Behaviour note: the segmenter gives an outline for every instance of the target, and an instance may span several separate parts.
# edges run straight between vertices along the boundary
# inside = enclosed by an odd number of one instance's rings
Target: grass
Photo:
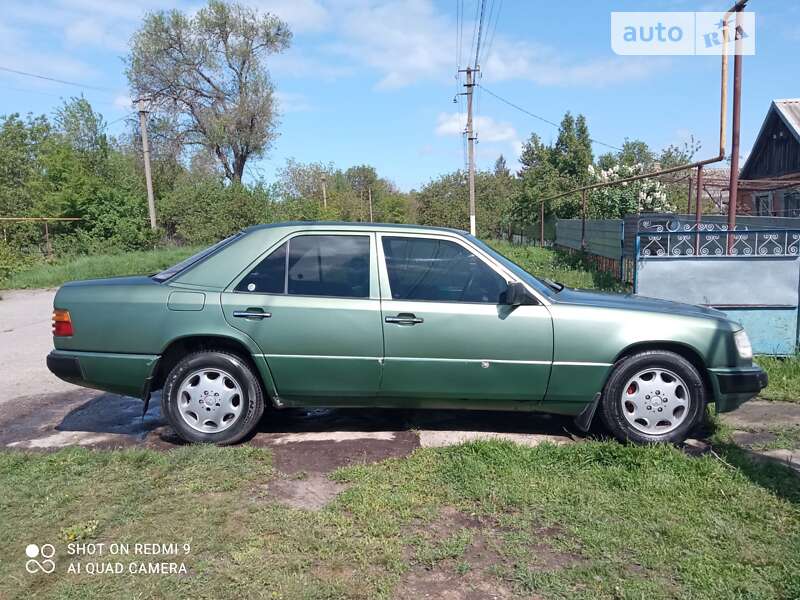
[[[0,288],[5,289],[50,288],[59,286],[68,281],[130,275],[142,275],[154,273],[174,264],[198,251],[195,247],[171,247],[150,251],[140,251],[121,254],[84,256],[39,264],[29,269],[16,273],[5,279],[0,279]]]
[[[602,442],[529,448],[502,442],[477,442],[455,447],[417,450],[411,457],[339,470],[332,477],[350,486],[322,511],[305,511],[279,506],[267,497],[264,486],[274,474],[268,451],[254,448],[186,447],[162,453],[148,450],[100,451],[68,449],[53,453],[0,452],[0,524],[0,597],[89,598],[103,597],[292,598],[370,598],[407,597],[410,578],[442,577],[452,588],[475,578],[511,597],[580,598],[800,598],[800,480],[779,467],[738,465],[734,449],[724,458],[733,468],[712,457],[690,458],[671,447],[631,447]],[[68,556],[67,540],[84,542],[178,543],[180,556]],[[69,563],[120,562],[174,561],[186,564],[185,575],[68,574]],[[50,575],[25,573],[24,547],[30,543],[53,543],[57,570]],[[492,564],[482,563],[471,549],[481,539],[490,540],[488,555],[497,554]],[[468,521],[443,522],[443,515],[455,512]]]
[[[769,385],[759,396],[764,399],[779,401],[800,402],[800,356],[796,355],[791,357],[782,358],[765,356],[756,357],[757,363],[768,372],[769,379]]]
[[[506,256],[536,277],[547,278],[573,288],[596,289],[606,291],[626,291],[625,286],[612,274],[596,270],[578,254],[532,246],[513,245],[507,242],[497,241],[490,241],[491,245],[499,252]]]

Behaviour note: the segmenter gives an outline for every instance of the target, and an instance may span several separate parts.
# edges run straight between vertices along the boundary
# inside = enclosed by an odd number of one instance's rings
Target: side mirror
[[[502,304],[511,306],[528,305],[536,304],[537,303],[536,299],[521,282],[513,282],[509,284],[504,296]]]

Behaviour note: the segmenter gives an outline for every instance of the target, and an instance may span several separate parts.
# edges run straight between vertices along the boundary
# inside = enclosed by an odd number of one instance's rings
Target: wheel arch
[[[183,336],[172,340],[166,345],[162,352],[152,379],[150,390],[154,391],[162,388],[167,376],[174,366],[184,357],[193,352],[208,350],[220,350],[229,352],[238,356],[248,364],[258,376],[264,393],[270,400],[274,397],[271,376],[265,366],[258,365],[251,351],[243,341],[231,336],[208,334],[196,334]]]
[[[614,365],[617,365],[621,360],[638,353],[648,351],[667,351],[677,354],[692,364],[698,371],[706,389],[706,394],[709,399],[713,398],[713,389],[705,360],[700,352],[695,348],[690,345],[684,343],[672,341],[644,341],[631,344],[622,350],[614,359]],[[610,369],[605,379],[603,390],[611,376],[613,369]]]

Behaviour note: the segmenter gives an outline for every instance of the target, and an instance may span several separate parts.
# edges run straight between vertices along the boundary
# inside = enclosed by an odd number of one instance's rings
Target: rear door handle
[[[238,318],[242,318],[253,319],[259,320],[267,318],[271,318],[271,313],[263,311],[264,310],[251,308],[243,311],[233,311],[233,316]]]
[[[385,323],[397,324],[402,325],[414,325],[419,324],[424,322],[424,319],[416,317],[414,314],[408,313],[401,313],[395,316],[385,316]]]

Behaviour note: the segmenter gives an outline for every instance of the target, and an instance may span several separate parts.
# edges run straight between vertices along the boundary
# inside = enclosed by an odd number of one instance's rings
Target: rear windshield
[[[158,282],[162,282],[168,280],[215,253],[245,234],[241,231],[233,235],[220,241],[209,247],[152,276],[152,279]]]

